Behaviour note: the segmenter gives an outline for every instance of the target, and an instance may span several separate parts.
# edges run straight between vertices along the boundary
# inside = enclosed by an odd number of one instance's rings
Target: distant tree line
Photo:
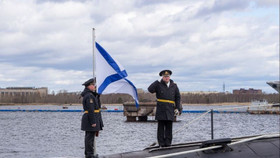
[[[227,94],[223,93],[201,94],[194,94],[188,93],[190,94],[181,94],[181,100],[182,104],[209,104],[216,103],[239,102],[250,102],[254,100],[266,99],[269,103],[275,103],[280,102],[279,94],[273,93],[275,94]],[[40,96],[40,94],[33,94],[25,96],[21,95],[7,96],[0,96],[0,104],[81,104],[82,98],[79,93],[69,93],[66,91],[62,91],[56,94],[49,94],[45,96]],[[125,102],[133,102],[133,98],[129,95],[125,94],[109,94],[105,95],[101,95],[101,102],[104,104],[121,104]],[[156,102],[156,97],[154,94],[146,93],[138,93],[139,102]]]

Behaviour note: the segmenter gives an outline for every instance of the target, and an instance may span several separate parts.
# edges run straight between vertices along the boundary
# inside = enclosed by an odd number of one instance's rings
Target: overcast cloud
[[[226,84],[226,91],[232,92],[233,89],[246,88],[261,89],[268,93],[276,92],[265,83],[269,81],[279,80],[279,0],[273,0],[184,0],[161,0],[157,1],[145,0],[96,0],[90,1],[84,0],[78,1],[56,0],[47,1],[43,0],[0,0],[0,88],[21,86],[36,87],[48,87],[50,92],[62,90],[75,91],[81,91],[83,82],[92,76],[92,28],[96,29],[96,40],[116,59],[126,68],[130,80],[134,83],[136,87],[146,89],[154,80],[159,79],[158,73],[163,69],[171,69],[173,73],[172,77],[178,85],[181,91],[223,91],[222,84]]]

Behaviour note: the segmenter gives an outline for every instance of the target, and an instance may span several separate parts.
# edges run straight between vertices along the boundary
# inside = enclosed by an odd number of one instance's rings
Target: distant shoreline
[[[204,104],[203,103],[197,104],[181,104],[186,106],[191,105],[203,105],[207,106],[212,105],[216,105],[220,106],[231,105],[246,106],[250,105],[252,103],[250,102],[240,102],[242,103],[238,102],[228,102],[224,103],[218,103]]]
[[[192,103],[194,104],[181,104],[184,106],[214,106],[214,105],[219,106],[235,105],[240,106],[247,106],[251,104],[250,102],[226,102],[224,103],[214,103],[208,104],[202,103],[196,104]],[[82,104],[63,104],[47,103],[38,103],[22,104],[17,103],[13,104],[9,103],[5,104],[6,103],[0,103],[0,106],[17,106],[34,105],[45,105],[54,106],[52,105],[61,106],[82,106]],[[109,105],[110,106],[121,106],[124,104],[101,104],[107,106]]]

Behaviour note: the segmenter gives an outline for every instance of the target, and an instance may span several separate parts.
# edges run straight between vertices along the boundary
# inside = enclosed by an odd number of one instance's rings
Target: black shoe
[[[85,158],[96,158],[92,155],[88,155],[90,156],[85,156]]]

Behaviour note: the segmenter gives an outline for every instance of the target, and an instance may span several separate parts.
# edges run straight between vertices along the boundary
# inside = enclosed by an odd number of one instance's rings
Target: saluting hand
[[[96,124],[92,124],[92,127],[96,127]]]

